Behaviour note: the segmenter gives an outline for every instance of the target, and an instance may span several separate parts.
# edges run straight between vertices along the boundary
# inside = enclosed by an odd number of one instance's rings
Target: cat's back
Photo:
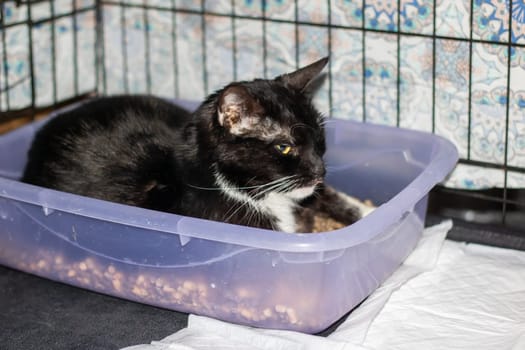
[[[84,103],[60,114],[51,120],[37,133],[35,141],[39,138],[48,137],[62,138],[65,132],[71,132],[81,137],[88,132],[91,137],[93,132],[113,132],[117,131],[132,132],[136,129],[151,129],[158,127],[177,128],[186,122],[190,116],[189,112],[165,100],[150,96],[137,96],[123,95],[97,98]]]
[[[147,96],[117,96],[98,98],[80,105],[53,118],[38,131],[28,154],[28,160],[22,181],[42,186],[94,197],[133,204],[141,198],[136,198],[143,187],[157,180],[147,175],[157,172],[162,168],[169,167],[173,151],[180,138],[180,133],[191,118],[191,114],[185,110],[159,98]]]

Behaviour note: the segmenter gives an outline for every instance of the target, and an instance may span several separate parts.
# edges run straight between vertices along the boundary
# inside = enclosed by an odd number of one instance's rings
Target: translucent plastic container
[[[425,216],[428,192],[450,172],[457,160],[457,151],[451,143],[436,135],[382,126],[335,120],[327,124],[327,182],[337,188],[361,199],[368,199],[379,206],[373,213],[352,225],[335,231],[316,234],[290,234],[203,220],[117,204],[20,183],[17,179],[21,176],[32,137],[40,122],[22,128],[0,137],[0,264],[58,281],[131,300],[180,311],[205,315],[232,322],[261,327],[287,329],[313,333],[325,329],[364,299],[388,277],[411,251],[421,235]]]

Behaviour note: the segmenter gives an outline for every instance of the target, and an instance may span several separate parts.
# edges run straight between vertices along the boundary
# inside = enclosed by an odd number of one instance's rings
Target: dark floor
[[[127,301],[54,282],[0,266],[0,349],[9,349],[117,349],[122,347],[160,339],[186,326],[187,315]]]
[[[83,290],[23,273],[0,266],[0,349],[6,349],[116,349],[127,346],[158,340],[186,326],[187,315],[140,304]],[[525,250],[525,237],[512,231],[478,226],[456,220],[453,230],[449,234],[450,239],[470,241]],[[442,218],[429,216],[427,224],[439,222]],[[324,335],[330,332],[335,327],[331,327]]]

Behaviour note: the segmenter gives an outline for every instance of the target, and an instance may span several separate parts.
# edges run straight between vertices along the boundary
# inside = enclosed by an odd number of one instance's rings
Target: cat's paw
[[[364,217],[368,215],[373,212],[376,208],[370,201],[364,201],[363,204],[364,205],[360,208],[362,217]]]
[[[340,198],[350,207],[356,208],[359,210],[360,216],[361,218],[366,216],[373,212],[376,208],[370,200],[368,200],[362,201],[354,197],[352,197],[342,192],[338,191],[337,193]]]

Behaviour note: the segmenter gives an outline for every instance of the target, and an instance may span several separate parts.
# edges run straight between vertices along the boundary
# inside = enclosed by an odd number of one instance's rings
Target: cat
[[[28,161],[21,180],[27,183],[119,203],[206,219],[286,232],[311,232],[315,213],[322,213],[348,226],[370,212],[370,207],[324,184],[325,166],[322,158],[325,152],[324,118],[313,105],[307,87],[321,72],[328,61],[326,57],[293,72],[270,79],[259,79],[231,83],[211,95],[192,113],[163,99],[151,96],[132,96],[128,95],[96,98],[51,119],[37,133],[28,154]]]

